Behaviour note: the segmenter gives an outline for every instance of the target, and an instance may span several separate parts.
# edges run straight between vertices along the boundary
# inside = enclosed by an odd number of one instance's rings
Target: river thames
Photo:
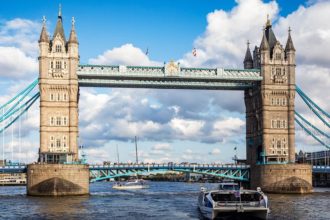
[[[0,187],[0,219],[155,219],[159,220],[166,219],[202,219],[197,207],[197,198],[200,187],[205,186],[209,188],[215,188],[215,184],[188,183],[176,182],[150,182],[150,189],[131,191],[118,191],[112,189],[112,183],[106,182],[90,184],[90,196],[64,197],[28,197],[25,193],[25,187],[20,186],[4,187]],[[330,213],[328,210],[330,206],[330,188],[316,188],[315,193],[307,195],[285,195],[269,194],[271,213],[268,219],[330,219]]]

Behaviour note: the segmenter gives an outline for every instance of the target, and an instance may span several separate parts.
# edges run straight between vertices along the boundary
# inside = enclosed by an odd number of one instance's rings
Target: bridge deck
[[[257,82],[263,80],[259,69],[239,70],[240,69],[200,68],[182,68],[178,66],[173,70],[169,70],[167,66],[161,67],[126,66],[111,66],[89,65],[79,65],[77,73],[78,77],[79,85],[83,87],[114,87],[137,88],[151,88],[174,89],[188,89],[231,90],[243,90],[252,87]]]

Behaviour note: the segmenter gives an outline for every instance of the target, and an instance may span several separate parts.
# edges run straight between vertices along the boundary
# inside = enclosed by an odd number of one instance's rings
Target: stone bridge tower
[[[39,42],[40,53],[39,62],[40,76],[39,74],[40,98],[40,142],[39,161],[49,163],[60,163],[77,161],[78,157],[78,145],[77,141],[78,133],[78,80],[76,72],[79,60],[78,49],[78,43],[74,25],[74,18],[72,21],[72,29],[68,41],[66,41],[61,12],[60,8],[55,30],[52,39],[49,39],[44,22]]]
[[[251,165],[251,187],[264,186],[266,191],[277,192],[286,192],[278,188],[286,189],[289,193],[293,189],[288,189],[282,186],[296,180],[306,188],[294,189],[298,192],[302,192],[309,191],[311,187],[311,167],[304,165],[295,165],[295,126],[294,122],[295,82],[295,50],[289,28],[289,32],[285,48],[280,43],[273,32],[271,22],[267,19],[260,47],[255,47],[252,55],[248,46],[245,56],[244,63],[244,69],[260,69],[263,80],[257,84],[254,88],[245,91],[246,119],[246,125],[247,163]]]
[[[55,30],[52,39],[49,39],[46,29],[45,18],[44,20],[39,42],[40,53],[39,60],[40,120],[40,136],[39,163],[27,165],[27,194],[36,196],[79,195],[89,194],[89,167],[85,164],[79,164],[78,157],[78,145],[77,141],[78,133],[78,86],[77,69],[79,60],[78,49],[78,43],[74,25],[74,19],[72,19],[72,27],[68,41],[66,41],[63,26],[62,16],[60,7]]]

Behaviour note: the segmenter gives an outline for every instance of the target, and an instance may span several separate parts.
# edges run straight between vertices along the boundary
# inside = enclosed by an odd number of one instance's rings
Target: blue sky
[[[161,65],[164,61],[177,60],[186,66],[241,68],[247,40],[251,41],[252,45],[259,45],[261,38],[261,28],[265,22],[267,13],[271,16],[275,33],[283,45],[287,37],[287,30],[290,25],[293,30],[292,36],[297,50],[297,82],[328,111],[330,107],[328,97],[320,99],[323,88],[328,88],[329,82],[320,79],[329,77],[330,57],[324,53],[330,44],[330,27],[327,21],[329,5],[328,1],[287,1],[283,0],[275,1],[245,0],[234,1],[226,0],[172,0],[70,1],[22,1],[1,1],[0,16],[0,56],[4,57],[0,63],[0,104],[4,102],[39,75],[37,63],[38,49],[37,39],[41,29],[41,19],[44,14],[47,19],[47,29],[51,35],[55,25],[59,6],[61,2],[66,36],[70,35],[71,17],[75,16],[81,58],[80,63],[110,64]],[[138,134],[141,160],[152,161],[229,162],[234,154],[234,147],[238,146],[240,157],[245,157],[245,110],[242,92],[154,90],[108,89],[81,89],[80,111],[80,143],[84,145],[91,161],[115,160],[115,145],[119,146],[122,161],[134,160],[134,146],[131,140]],[[22,148],[23,153],[16,157],[28,161],[35,161],[38,145],[38,110],[36,106],[24,122],[26,129]],[[318,144],[307,138],[301,132],[297,132],[297,149],[322,149]],[[317,122],[297,98],[297,108],[313,121]],[[11,136],[7,134],[5,146],[11,146]],[[192,57],[191,50],[197,48],[197,58]],[[148,57],[143,53],[148,49]],[[94,109],[88,109],[92,104]]]

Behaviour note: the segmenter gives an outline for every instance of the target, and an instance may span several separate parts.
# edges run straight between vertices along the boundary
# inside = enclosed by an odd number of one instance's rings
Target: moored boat
[[[268,199],[266,195],[262,192],[260,188],[256,190],[248,190],[242,189],[235,183],[224,183],[220,184],[219,188],[215,190],[208,190],[202,187],[200,194],[198,198],[198,206],[203,216],[209,219],[223,218],[230,217],[238,217],[241,219],[266,219],[269,212]]]
[[[149,186],[146,182],[146,181],[139,179],[138,179],[134,181],[124,182],[119,182],[114,184],[112,188],[114,189],[123,190],[141,189],[149,188]]]

